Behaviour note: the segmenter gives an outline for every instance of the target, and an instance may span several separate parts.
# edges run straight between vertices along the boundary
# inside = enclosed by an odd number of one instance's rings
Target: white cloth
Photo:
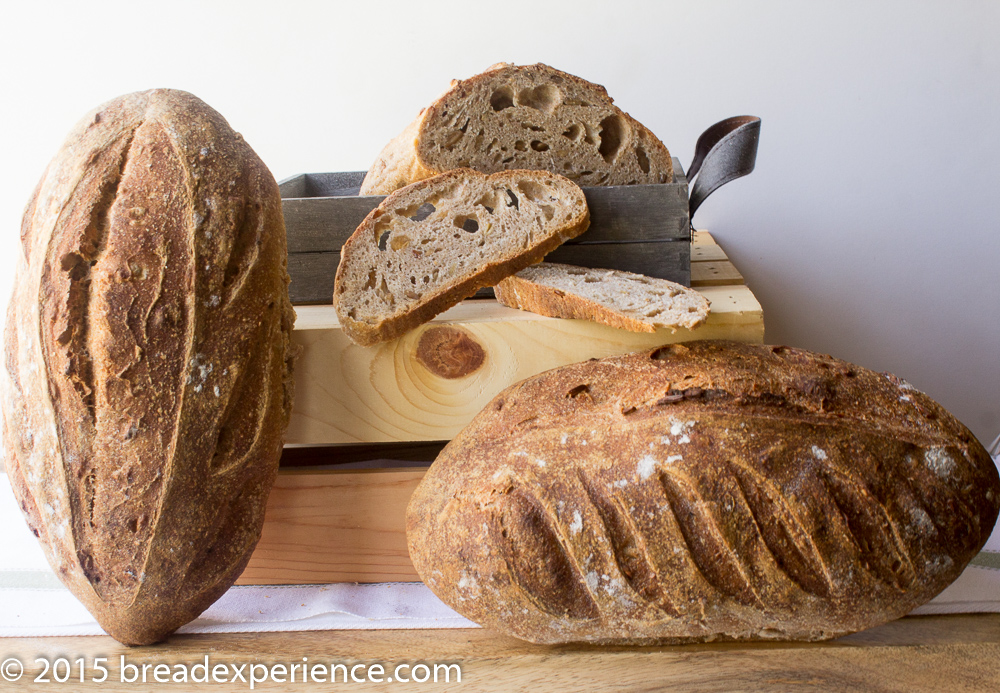
[[[179,629],[183,633],[255,632],[342,629],[476,628],[476,624],[460,616],[441,602],[423,583],[392,583],[370,584],[339,583],[313,586],[235,586],[193,622]],[[98,635],[104,632],[86,609],[61,583],[49,566],[36,539],[28,529],[15,500],[6,474],[0,473],[0,633],[0,637]]]
[[[256,632],[343,629],[473,628],[478,627],[443,604],[422,583],[340,584],[306,586],[235,586],[180,633]],[[15,501],[6,474],[0,475],[0,637],[75,635],[95,635],[103,632],[87,611],[61,583],[49,567],[35,538],[27,528]],[[1000,612],[1000,523],[985,546],[956,581],[932,601],[916,610],[914,614]]]

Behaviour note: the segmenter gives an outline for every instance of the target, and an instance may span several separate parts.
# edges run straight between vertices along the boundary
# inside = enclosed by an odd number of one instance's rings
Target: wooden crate
[[[512,383],[551,367],[671,342],[717,337],[762,343],[764,328],[761,308],[739,273],[707,232],[695,232],[691,255],[691,283],[713,302],[709,322],[696,330],[661,331],[651,334],[632,333],[584,321],[552,319],[506,308],[491,300],[468,300],[410,334],[381,346],[364,348],[351,345],[341,333],[333,308],[322,306],[299,307],[294,340],[304,348],[296,370],[296,398],[281,473],[269,499],[262,539],[239,583],[244,584],[293,584],[418,580],[407,555],[403,520],[408,500],[437,451],[467,423],[493,396]],[[482,362],[474,369],[461,356],[471,351],[466,344],[449,364],[428,364],[419,357],[420,341],[441,328],[455,330],[482,349]]]
[[[584,188],[591,215],[590,229],[548,255],[548,259],[554,262],[625,270],[667,279],[690,286],[690,228],[688,212],[688,183],[679,161],[674,159],[675,180],[670,184],[597,187]],[[281,182],[282,207],[288,236],[290,294],[294,304],[325,304],[332,300],[334,279],[342,245],[370,211],[383,200],[384,196],[358,196],[364,172],[334,173],[300,174]],[[492,289],[484,289],[479,295],[492,296]]]

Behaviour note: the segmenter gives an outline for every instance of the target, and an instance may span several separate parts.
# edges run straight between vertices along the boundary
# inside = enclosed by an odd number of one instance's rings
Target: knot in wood
[[[485,360],[485,350],[468,333],[461,329],[449,326],[435,326],[424,331],[419,340],[416,353],[417,360],[433,374],[446,379],[456,379],[472,374],[480,368]]]

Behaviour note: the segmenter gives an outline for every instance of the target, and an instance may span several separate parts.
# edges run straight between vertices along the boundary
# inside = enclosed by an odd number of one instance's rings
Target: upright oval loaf
[[[483,625],[538,643],[585,641],[601,643],[735,639],[824,639],[869,627],[900,616],[933,597],[955,578],[988,538],[1000,507],[1000,480],[991,459],[973,435],[940,406],[904,382],[827,357],[789,348],[718,342],[698,342],[560,368],[523,381],[500,394],[439,456],[414,494],[408,509],[407,528],[411,557],[421,577],[446,604]]]
[[[219,114],[191,94],[164,89],[123,96],[99,107],[78,124],[48,168],[25,212],[15,288],[7,318],[2,394],[6,468],[19,503],[56,573],[113,637],[127,644],[153,643],[195,617],[236,581],[260,535],[265,504],[276,470],[292,398],[290,333],[294,316],[287,296],[286,245],[277,185],[265,165]]]

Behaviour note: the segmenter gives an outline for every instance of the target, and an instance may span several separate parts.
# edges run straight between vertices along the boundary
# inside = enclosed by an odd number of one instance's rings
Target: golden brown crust
[[[468,169],[456,169],[393,192],[365,218],[343,247],[337,271],[333,300],[343,332],[355,343],[366,346],[393,339],[422,324],[486,286],[492,286],[511,274],[539,261],[566,240],[582,234],[589,225],[589,215],[582,189],[559,175],[537,171],[506,171],[488,176]],[[539,207],[521,187],[558,188],[564,197],[549,203],[554,215],[512,251],[516,239],[513,227],[536,223],[526,212]],[[481,195],[504,189],[517,190],[521,206],[508,208],[504,200],[495,203],[491,212],[479,211],[481,224],[473,235],[458,230],[451,220],[473,215]],[[405,216],[432,199],[436,201],[448,232],[424,231],[406,224],[402,229],[379,230]],[[464,255],[456,261],[469,263],[453,277],[444,269],[441,282],[424,284],[416,275],[427,276],[414,266],[417,262],[440,268],[449,258],[449,254]],[[480,262],[457,245],[488,233],[497,240],[497,254],[485,256]],[[363,317],[355,312],[369,293],[373,295],[384,281],[393,299],[370,310]],[[405,278],[412,274],[413,286],[422,292],[417,298],[407,299]],[[380,237],[388,234],[384,247],[379,247]],[[406,239],[395,249],[395,238]],[[459,236],[459,241],[451,241],[452,231]],[[390,284],[402,282],[394,291]],[[440,255],[431,251],[441,246]],[[419,243],[426,239],[431,245]]]
[[[409,184],[432,177],[438,173],[423,166],[416,156],[415,140],[425,112],[423,109],[418,117],[405,128],[403,132],[388,143],[383,149],[363,181],[360,191],[360,195],[387,195]]]
[[[276,472],[292,396],[290,331],[295,317],[287,295],[286,244],[278,188],[266,166],[218,113],[190,94],[166,89],[126,95],[100,106],[77,125],[49,167],[25,213],[16,287],[9,306],[2,388],[7,467],[18,499],[54,570],[111,635],[128,645],[154,642],[195,617],[236,581],[259,537],[265,503]]]
[[[513,169],[549,170],[567,176],[581,185],[617,185],[643,183],[670,183],[673,179],[672,159],[665,145],[647,128],[613,104],[604,87],[540,63],[522,66],[500,63],[468,79],[455,82],[383,149],[365,178],[360,192],[367,195],[383,194],[438,173],[457,168],[471,168],[487,173]]]
[[[829,357],[790,348],[720,342],[691,342],[552,370],[506,389],[445,448],[413,495],[406,515],[410,555],[420,576],[446,604],[483,625],[534,642],[638,643],[750,639],[825,639],[897,618],[934,596],[955,579],[988,538],[1000,507],[1000,479],[988,454],[970,432],[939,405],[904,382]]]

